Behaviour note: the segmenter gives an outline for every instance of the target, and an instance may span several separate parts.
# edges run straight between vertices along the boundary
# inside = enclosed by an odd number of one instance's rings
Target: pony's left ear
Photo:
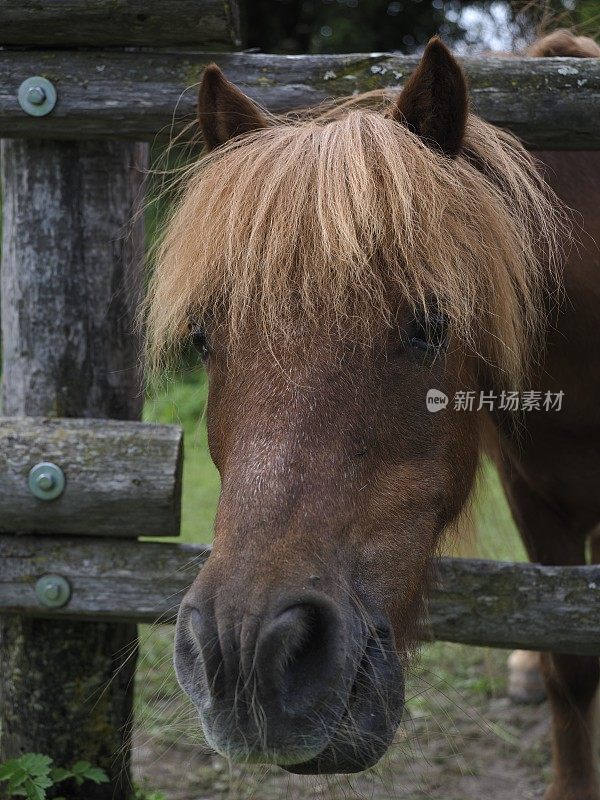
[[[418,66],[403,88],[394,107],[392,116],[399,122],[406,125],[428,144],[450,157],[457,156],[462,146],[468,113],[468,96],[466,80],[461,67],[447,48],[438,37],[433,37],[429,42]]]
[[[198,118],[207,150],[212,150],[237,136],[255,131],[267,126],[267,120],[256,105],[233,84],[228,81],[216,64],[211,64],[204,70],[198,94]]]

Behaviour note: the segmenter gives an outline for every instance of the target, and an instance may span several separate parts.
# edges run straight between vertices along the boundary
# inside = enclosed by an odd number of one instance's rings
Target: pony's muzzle
[[[376,762],[386,750],[399,723],[403,704],[403,678],[389,626],[369,626],[350,604],[340,604],[321,592],[304,591],[280,597],[261,612],[237,609],[230,601],[226,608],[215,608],[214,593],[203,592],[201,580],[199,590],[192,589],[179,610],[175,647],[175,665],[180,683],[197,707],[208,743],[228,758],[239,761],[276,763],[298,773],[355,772]]]
[[[249,761],[273,761],[289,763],[313,757],[326,746],[333,728],[344,714],[344,701],[350,690],[355,670],[349,646],[350,632],[333,600],[315,593],[287,597],[278,603],[272,611],[261,614],[248,613],[229,623],[224,615],[218,616],[210,604],[184,604],[179,613],[175,651],[175,664],[181,685],[197,706],[208,743],[231,758]]]

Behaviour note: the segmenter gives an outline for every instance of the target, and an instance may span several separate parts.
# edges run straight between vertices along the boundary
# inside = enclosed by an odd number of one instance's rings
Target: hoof
[[[546,696],[544,683],[540,669],[539,653],[531,651],[514,650],[508,658],[508,696],[514,703],[536,705],[542,702]]]

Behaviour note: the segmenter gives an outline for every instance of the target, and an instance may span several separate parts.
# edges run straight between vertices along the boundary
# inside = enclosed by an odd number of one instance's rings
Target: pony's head
[[[541,327],[544,285],[551,260],[555,208],[526,153],[512,137],[468,115],[466,84],[460,67],[439,40],[433,40],[399,97],[383,112],[353,103],[317,116],[279,120],[264,114],[214,67],[206,69],[199,95],[200,121],[209,152],[190,173],[162,244],[149,301],[149,342],[155,361],[174,343],[192,339],[207,367],[210,383],[207,417],[210,449],[222,481],[212,554],[180,606],[175,658],[180,683],[196,704],[208,742],[230,758],[274,762],[297,772],[351,772],[374,764],[389,746],[403,711],[403,666],[415,637],[430,562],[444,530],[457,518],[470,493],[478,459],[479,417],[448,406],[435,414],[428,410],[425,397],[431,388],[452,398],[457,391],[518,386]]]

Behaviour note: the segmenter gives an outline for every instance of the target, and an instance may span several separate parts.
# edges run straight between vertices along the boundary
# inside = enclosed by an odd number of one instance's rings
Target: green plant
[[[45,800],[47,790],[65,781],[73,779],[80,787],[86,780],[97,784],[108,783],[108,777],[102,768],[94,767],[87,761],[78,761],[69,769],[62,768],[53,766],[53,761],[49,756],[33,753],[26,753],[19,757],[0,764],[0,782],[7,782],[8,798],[24,797],[28,800]],[[56,800],[64,800],[64,798],[56,798]]]
[[[145,786],[135,785],[134,790],[133,800],[166,800],[166,797],[163,792],[159,791],[150,790]]]

